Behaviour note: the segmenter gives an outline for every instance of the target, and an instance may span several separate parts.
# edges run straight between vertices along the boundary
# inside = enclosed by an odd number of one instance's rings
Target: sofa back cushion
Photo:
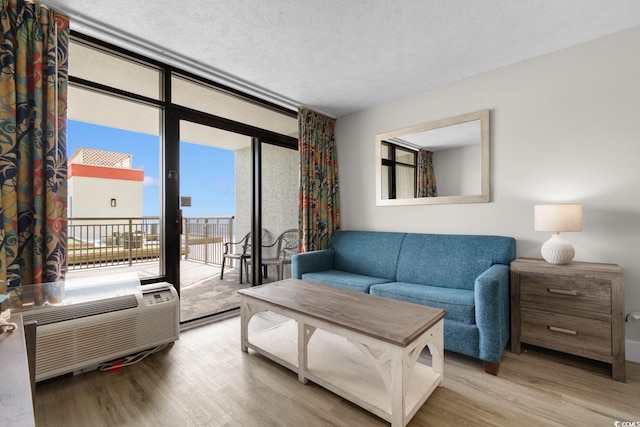
[[[334,269],[358,274],[391,280],[395,280],[398,257],[405,233],[358,231],[338,231],[332,236],[330,247],[335,250]]]
[[[494,236],[469,235],[422,234],[407,234],[402,244],[398,262],[397,281],[443,287],[473,290],[476,277],[494,264],[508,264],[515,259],[515,241],[512,237]]]

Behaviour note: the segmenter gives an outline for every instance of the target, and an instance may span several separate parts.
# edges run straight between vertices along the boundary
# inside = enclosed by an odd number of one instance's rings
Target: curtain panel
[[[69,22],[68,18],[38,4],[21,0],[3,0],[0,15],[1,42],[0,83],[0,218],[2,225],[0,232],[0,294],[5,294],[8,288],[63,280],[66,262],[67,163],[66,156],[66,107],[68,76],[68,52]],[[36,285],[32,297],[35,304],[41,304],[45,297]]]
[[[305,252],[328,248],[331,237],[340,224],[338,185],[338,168],[334,129],[336,120],[308,109],[300,108],[298,113],[299,127],[300,182],[299,207],[299,227],[301,231],[300,251]]]
[[[431,151],[419,149],[418,152],[417,181],[417,197],[437,197],[436,183],[432,157],[434,153]]]

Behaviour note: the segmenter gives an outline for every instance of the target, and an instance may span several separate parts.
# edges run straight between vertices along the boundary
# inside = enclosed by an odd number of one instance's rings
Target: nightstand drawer
[[[551,306],[567,308],[607,314],[611,313],[611,284],[610,280],[539,273],[520,272],[520,289],[522,302],[532,302],[542,307]]]
[[[592,353],[608,356],[612,354],[611,342],[612,335],[610,322],[536,310],[529,309],[522,307],[521,312],[521,341],[532,344],[581,355]]]
[[[612,368],[612,378],[625,382],[624,284],[623,270],[616,264],[573,262],[566,265],[552,265],[541,259],[519,258],[511,263],[511,350],[515,353],[521,353],[521,342],[610,363]]]

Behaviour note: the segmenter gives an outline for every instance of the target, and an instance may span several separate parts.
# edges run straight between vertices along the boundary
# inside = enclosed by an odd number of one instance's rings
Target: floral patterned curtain
[[[432,157],[434,153],[431,151],[419,149],[418,152],[417,179],[417,197],[437,197],[435,174],[434,173]]]
[[[304,252],[328,248],[331,237],[340,224],[338,188],[338,170],[337,157],[334,133],[335,120],[313,111],[302,108],[298,111],[299,129],[299,142],[300,166],[299,224],[301,231],[300,251]]]
[[[68,18],[37,4],[22,0],[3,0],[0,15],[1,42],[0,53],[0,222],[0,294],[5,294],[8,288],[64,280],[66,244],[67,170],[66,155],[66,106],[68,74],[67,58],[69,30]],[[43,297],[35,286],[34,303],[43,303]]]

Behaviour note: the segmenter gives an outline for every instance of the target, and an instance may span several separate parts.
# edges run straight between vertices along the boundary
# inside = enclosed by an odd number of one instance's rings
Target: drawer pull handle
[[[571,335],[578,335],[578,331],[568,329],[552,326],[548,326],[548,329],[551,331],[558,332]]]
[[[577,290],[567,290],[561,289],[549,288],[546,290],[550,293],[566,295],[577,296],[578,294]]]

